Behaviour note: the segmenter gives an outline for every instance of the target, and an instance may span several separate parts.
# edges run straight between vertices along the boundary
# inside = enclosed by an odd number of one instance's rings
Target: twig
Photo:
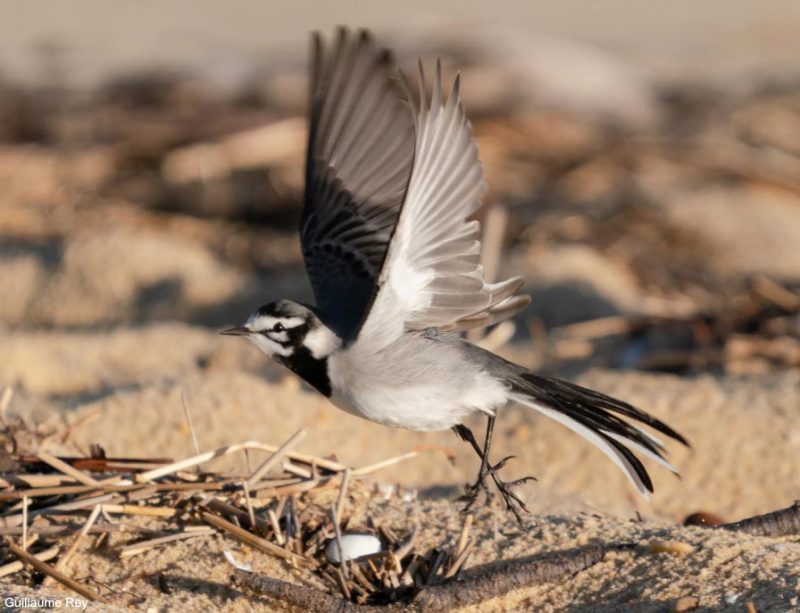
[[[286,540],[283,534],[279,523],[278,518],[274,510],[269,509],[267,513],[275,535],[277,542],[281,546],[285,544]]]
[[[63,555],[59,559],[55,565],[55,569],[62,572],[66,567],[68,563],[77,550],[81,542],[88,534],[100,513],[101,509],[101,505],[96,505],[93,509],[84,525],[72,543]],[[49,576],[43,580],[43,585],[49,585],[54,579]]]
[[[474,547],[474,541],[468,541],[464,548],[460,550],[456,557],[450,565],[445,575],[445,579],[450,579],[456,576],[459,571],[466,562]]]
[[[203,530],[197,530],[185,531],[128,545],[124,547],[120,550],[120,557],[128,557],[136,555],[163,544],[195,537],[214,534],[214,529],[207,527]]]
[[[165,465],[137,475],[136,478],[137,482],[147,482],[208,461],[248,449],[260,450],[275,453],[279,447],[254,441],[247,441],[242,443],[225,446],[198,455]],[[286,452],[286,456],[299,461],[309,463],[315,462],[321,467],[336,472],[343,471],[346,467],[336,462],[313,457],[308,455],[294,452]]]
[[[39,571],[46,575],[51,576],[60,583],[79,594],[92,601],[101,601],[100,597],[87,587],[62,573],[34,556],[24,551],[6,538],[5,543],[9,550],[22,561],[30,565]]]
[[[46,497],[77,494],[83,494],[100,490],[106,493],[126,493],[130,496],[134,496],[137,491],[171,492],[175,491],[196,490],[208,491],[224,489],[228,483],[234,482],[226,479],[207,483],[160,483],[147,486],[140,484],[129,484],[125,485],[119,484],[109,485],[103,484],[99,487],[79,485],[75,485],[48,487],[40,487],[4,492],[0,492],[0,500],[10,500],[21,499],[25,496],[30,498],[39,497]]]
[[[306,433],[305,429],[302,428],[297,431],[276,450],[273,455],[261,464],[250,476],[247,481],[249,486],[256,483],[274,467],[283,457],[291,449],[305,437]]]
[[[343,515],[346,502],[347,492],[351,473],[351,469],[348,468],[343,472],[340,490],[337,499],[335,510],[336,517],[340,519]]]
[[[31,517],[51,515],[66,512],[84,509],[93,505],[111,501],[115,497],[111,493],[93,497],[55,505],[53,506],[34,510],[28,513]],[[4,517],[0,517],[0,527],[4,527],[8,528],[21,525],[23,518],[22,513]]]
[[[196,434],[188,405],[184,391],[182,389],[181,393],[181,397],[182,405],[184,413],[190,432],[192,438],[194,453],[196,455],[200,454],[198,440]]]
[[[226,532],[238,540],[255,548],[300,565],[308,566],[312,561],[288,551],[233,524],[225,520],[210,513],[205,512],[201,515],[205,521],[215,527]]]
[[[352,594],[349,588],[349,580],[345,573],[342,569],[347,569],[347,564],[345,561],[343,564],[335,569],[335,573],[337,582],[340,589],[343,595],[346,600],[351,600]]]
[[[588,340],[620,334],[629,333],[634,326],[634,321],[622,316],[609,316],[557,327],[552,330],[553,335],[559,339],[582,340]]]
[[[306,492],[311,490],[320,491],[334,487],[337,482],[333,477],[325,477],[317,479],[306,479],[282,486],[274,487],[263,487],[257,486],[254,490],[258,489],[260,498],[267,496],[277,497],[284,496]]]
[[[395,549],[392,554],[398,562],[404,558],[410,553],[413,548],[415,542],[418,534],[419,526],[416,522],[412,533],[401,543]]]
[[[244,521],[251,522],[251,517],[249,513],[218,498],[214,497],[204,501],[204,506],[211,510],[223,515],[232,516]],[[266,528],[265,522],[260,521],[253,515],[252,520],[256,522],[252,527]]]
[[[256,526],[256,520],[253,508],[247,481],[243,481],[242,484],[245,502],[251,529],[255,530]]]
[[[759,276],[754,280],[753,287],[756,292],[762,297],[772,302],[787,311],[792,312],[797,311],[800,307],[800,296],[788,290],[774,281],[764,276]]]
[[[60,474],[56,475],[52,474],[5,474],[0,480],[0,487],[17,487],[21,483],[33,488],[42,487],[50,487],[61,486],[68,483],[74,483],[75,479],[66,475]]]
[[[406,460],[416,457],[420,452],[418,449],[410,452],[369,465],[351,471],[351,477],[362,477],[373,473]]]
[[[153,517],[165,517],[163,518],[173,517],[178,514],[178,510],[173,508],[167,507],[140,505],[129,505],[103,504],[100,509],[107,513],[131,515],[139,515]]]
[[[29,499],[25,496],[22,502],[22,527],[23,531],[22,536],[22,549],[27,551],[28,529],[28,511]]]
[[[465,548],[468,542],[469,538],[469,533],[474,519],[472,514],[467,514],[465,518],[459,538],[457,544],[456,555],[460,555]]]
[[[0,567],[0,577],[4,577],[11,574],[18,572],[24,568],[24,563],[21,561],[14,561]],[[57,556],[60,550],[58,546],[55,546],[37,553],[33,554],[37,559],[44,562],[48,561]],[[46,579],[50,579],[49,575]]]
[[[253,441],[244,442],[244,443],[225,446],[181,460],[139,474],[135,477],[137,482],[148,482],[184,469],[198,465],[216,458],[225,456],[242,450],[248,448],[261,448],[261,444]]]
[[[178,183],[209,180],[224,177],[236,170],[292,164],[301,159],[304,145],[305,123],[301,118],[292,117],[233,134],[214,142],[203,142],[177,148],[165,156],[160,170],[167,181]]]
[[[286,472],[293,475],[300,477],[304,479],[312,479],[313,475],[312,471],[296,465],[289,459],[284,459],[282,463],[282,469]]]
[[[759,536],[776,537],[800,534],[800,500],[784,509],[761,515],[751,517],[735,522],[720,525],[716,528],[734,531],[740,531]]]
[[[2,393],[0,397],[0,423],[6,423],[6,418],[7,412],[13,398],[14,390],[12,386],[5,386]]]
[[[340,567],[342,570],[343,575],[345,579],[349,579],[348,567],[347,563],[348,559],[345,554],[342,544],[342,534],[340,529],[338,517],[336,509],[336,504],[331,509],[331,518],[335,534],[335,540],[339,556]]]
[[[87,486],[100,486],[99,482],[63,461],[45,452],[40,452],[36,455],[40,460],[46,463],[62,473],[71,477]]]

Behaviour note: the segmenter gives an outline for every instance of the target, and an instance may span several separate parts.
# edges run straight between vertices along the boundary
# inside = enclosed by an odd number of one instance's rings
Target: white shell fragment
[[[370,534],[351,533],[353,534],[343,534],[340,540],[343,557],[350,560],[378,553],[383,549],[380,540],[376,537]],[[326,551],[326,555],[329,561],[334,564],[339,564],[341,561],[339,549],[337,545],[337,541],[334,537],[328,544]]]
[[[223,551],[224,556],[228,563],[234,567],[239,570],[248,572],[252,572],[252,569],[250,565],[246,563],[242,563],[238,562],[231,551]]]

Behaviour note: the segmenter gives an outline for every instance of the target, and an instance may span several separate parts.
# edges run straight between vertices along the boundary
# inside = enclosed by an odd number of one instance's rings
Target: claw
[[[502,459],[495,464],[489,467],[487,473],[492,475],[504,467],[507,462],[512,459],[517,458],[513,454]]]
[[[530,481],[537,481],[537,478],[533,476],[526,476],[507,483],[508,486],[512,488],[517,486],[522,485]]]
[[[532,476],[528,476],[509,482],[503,482],[497,473],[510,460],[516,456],[507,456],[495,464],[490,466],[485,471],[479,472],[478,478],[474,484],[467,486],[465,494],[459,499],[467,503],[461,513],[468,513],[477,502],[481,489],[486,493],[487,502],[493,497],[486,480],[491,476],[505,504],[506,508],[512,512],[519,523],[523,523],[520,511],[529,512],[523,500],[511,489],[532,480],[537,480]]]

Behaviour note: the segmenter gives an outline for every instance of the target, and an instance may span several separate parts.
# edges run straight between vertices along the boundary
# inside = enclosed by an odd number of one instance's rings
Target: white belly
[[[359,352],[357,345],[351,349],[331,355],[328,360],[328,371],[333,391],[330,400],[338,407],[348,412],[381,424],[419,431],[434,431],[445,430],[464,421],[467,415],[476,411],[492,414],[497,407],[507,404],[508,389],[484,372],[477,366],[460,360],[461,355],[446,347],[436,347],[432,350],[423,339],[420,346],[405,346],[390,348],[376,355],[366,356]]]

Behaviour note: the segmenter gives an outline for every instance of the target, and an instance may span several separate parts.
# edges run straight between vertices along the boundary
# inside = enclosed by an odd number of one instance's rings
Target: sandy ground
[[[598,542],[637,542],[672,539],[691,544],[695,552],[685,556],[619,553],[560,585],[521,589],[474,610],[533,609],[547,611],[663,611],[683,596],[695,596],[706,610],[741,610],[747,600],[755,602],[759,611],[792,611],[800,584],[800,546],[796,538],[768,539],[675,525],[693,511],[711,512],[731,520],[784,507],[800,496],[800,375],[793,373],[746,379],[630,374],[593,371],[578,381],[645,407],[689,437],[692,450],[671,446],[670,456],[683,475],[681,480],[651,465],[657,492],[650,503],[643,502],[606,458],[567,430],[520,408],[509,408],[501,418],[494,449],[495,457],[512,453],[519,457],[507,468],[507,474],[534,474],[539,480],[525,487],[524,495],[533,513],[521,528],[499,507],[479,512],[475,524],[478,545],[469,565]],[[384,428],[339,412],[312,391],[301,389],[292,378],[276,379],[249,346],[197,328],[174,324],[160,324],[105,334],[63,333],[9,333],[0,342],[0,378],[17,382],[24,390],[16,400],[17,408],[40,422],[70,398],[71,407],[60,415],[66,423],[82,423],[72,437],[81,449],[95,442],[116,456],[191,456],[191,439],[182,410],[181,394],[185,394],[202,450],[252,439],[278,443],[303,426],[309,433],[298,450],[324,455],[335,451],[338,460],[358,467],[426,444],[446,448],[456,456],[452,465],[441,451],[431,451],[377,475],[379,480],[418,490],[418,500],[397,497],[356,507],[400,531],[419,523],[421,546],[453,541],[460,527],[458,487],[473,477],[477,460],[451,433],[418,434]],[[274,605],[232,589],[222,551],[230,549],[268,575],[292,580],[290,570],[219,535],[165,547],[119,563],[115,550],[129,538],[117,536],[98,550],[84,549],[70,568],[75,577],[87,576],[116,587],[110,604],[168,610],[271,610]],[[153,577],[163,573],[172,593],[163,595]]]
[[[469,566],[597,543],[632,542],[642,545],[635,551],[609,554],[604,561],[558,584],[523,588],[463,610],[472,612],[522,610],[553,611],[614,611],[655,612],[670,611],[681,597],[695,597],[702,611],[744,611],[747,602],[755,603],[758,611],[793,611],[800,605],[800,550],[795,539],[767,539],[703,528],[680,528],[664,523],[638,521],[589,512],[532,516],[521,526],[500,510],[486,510],[478,513],[472,533],[477,542]],[[139,555],[120,563],[113,551],[124,539],[113,538],[97,551],[83,551],[70,568],[75,578],[89,577],[114,587],[108,606],[94,605],[89,608],[96,611],[153,608],[164,611],[199,610],[252,611],[282,610],[278,603],[245,593],[230,585],[231,568],[224,560],[223,551],[233,551],[238,561],[250,563],[254,571],[289,581],[318,586],[317,580],[221,536],[200,537]],[[420,528],[417,542],[420,548],[454,542],[463,521],[456,507],[446,500],[406,503],[393,499],[369,505],[370,515],[381,524],[401,529],[417,523]],[[671,539],[688,545],[692,550],[686,554],[648,553],[647,544]],[[33,592],[3,585],[0,589],[2,596],[59,592]],[[159,575],[168,590],[165,595],[159,586]]]

